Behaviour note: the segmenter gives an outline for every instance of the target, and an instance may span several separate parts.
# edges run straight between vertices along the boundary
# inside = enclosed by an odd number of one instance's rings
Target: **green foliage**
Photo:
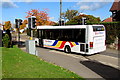
[[[107,38],[105,39],[107,39],[107,43],[109,43],[109,44],[114,42],[114,41],[116,38],[117,36],[120,40],[120,23],[102,23],[106,28],[106,34]]]
[[[2,48],[2,75],[3,78],[28,78],[28,79],[29,80],[29,78],[78,78],[81,80],[85,80],[74,73],[70,71],[56,65],[54,65],[44,61],[38,57],[24,52],[20,49],[15,46],[12,48]]]
[[[91,22],[96,23],[100,22],[100,18],[99,17],[95,17],[91,15],[87,15],[83,14],[83,15],[76,16],[66,23],[66,24],[70,25],[71,24],[81,24],[82,22],[82,17],[86,17],[87,18],[87,22],[86,20],[87,24],[90,24]]]
[[[10,38],[8,34],[5,34],[5,36],[3,36],[2,43],[3,41],[3,46],[7,48],[11,45],[9,45],[10,43]]]
[[[65,18],[69,20],[69,21],[74,17],[78,15],[78,11],[76,10],[71,10],[67,9],[67,11],[63,13],[62,14],[62,18]]]
[[[77,21],[76,23],[74,22],[68,22],[64,24],[67,25],[78,25]]]
[[[88,23],[91,24],[101,24],[105,26],[106,30],[106,43],[108,44],[113,43],[116,37],[118,37],[120,40],[120,22],[100,22],[98,23]]]
[[[86,16],[88,20],[87,19],[87,23],[94,22],[96,23],[101,21],[100,18],[101,17],[95,17],[92,15],[88,15]]]

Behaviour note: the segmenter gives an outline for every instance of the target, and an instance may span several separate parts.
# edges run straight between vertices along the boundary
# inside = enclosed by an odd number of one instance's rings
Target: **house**
[[[110,10],[112,13],[112,17],[113,19],[111,20],[116,21],[120,21],[120,0],[115,0]]]
[[[112,22],[112,17],[110,17],[106,19],[101,22]]]

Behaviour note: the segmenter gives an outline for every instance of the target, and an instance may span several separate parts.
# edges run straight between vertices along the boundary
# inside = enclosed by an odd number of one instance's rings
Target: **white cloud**
[[[18,6],[13,2],[23,2],[30,3],[35,1],[33,0],[2,0],[2,2],[0,2],[0,7],[5,8],[18,8]]]
[[[88,5],[84,5],[79,7],[81,8],[79,9],[84,10],[90,10],[90,7]]]
[[[16,8],[19,7],[15,4],[11,2],[3,2],[2,5],[3,8]]]
[[[77,4],[77,8],[78,6],[80,10],[92,10],[93,11],[103,7],[110,2],[78,2]],[[86,1],[88,0],[84,0]],[[101,0],[101,1],[102,1],[103,0]]]
[[[17,8],[18,6],[10,0],[3,0],[2,3],[0,3],[2,6],[2,8]]]
[[[60,0],[2,0],[2,4],[0,1],[0,7],[2,5],[3,8],[17,8],[18,6],[13,2],[25,2],[29,3],[34,2],[60,2]],[[78,4],[81,3],[86,3],[89,2],[87,3],[92,2],[112,2],[115,0],[62,0],[62,2],[78,2]],[[85,10],[89,10],[92,9],[88,7],[90,6],[84,5],[83,5],[79,8]],[[95,5],[95,7],[100,7],[100,5]],[[94,6],[92,6],[89,7],[93,7]],[[93,8],[92,10],[94,10]]]

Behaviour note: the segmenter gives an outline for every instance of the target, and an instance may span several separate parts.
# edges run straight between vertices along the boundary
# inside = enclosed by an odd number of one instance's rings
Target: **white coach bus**
[[[37,44],[38,45],[42,47],[44,47],[56,49],[65,51],[67,53],[73,52],[78,53],[85,54],[89,55],[101,52],[106,50],[106,47],[105,42],[106,38],[105,27],[102,25],[74,25],[70,26],[37,26],[37,33],[38,35],[36,39],[35,40]]]

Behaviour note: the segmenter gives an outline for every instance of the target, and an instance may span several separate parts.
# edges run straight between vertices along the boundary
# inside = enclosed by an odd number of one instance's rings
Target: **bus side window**
[[[74,33],[75,37],[74,36],[74,40],[78,42],[82,42],[85,43],[85,29],[78,29],[80,30],[76,29]]]
[[[55,30],[51,29],[50,32],[50,38],[51,40],[55,40]]]

